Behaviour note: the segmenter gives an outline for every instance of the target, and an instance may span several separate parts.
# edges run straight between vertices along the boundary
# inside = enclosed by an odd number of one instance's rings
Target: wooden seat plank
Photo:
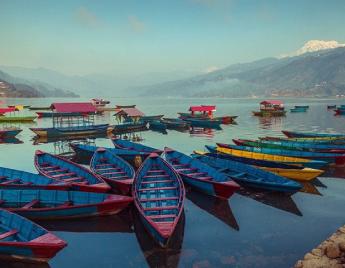
[[[26,204],[21,208],[23,209],[27,209],[31,208],[35,205],[39,203],[39,200],[37,199],[35,199],[30,202]]]

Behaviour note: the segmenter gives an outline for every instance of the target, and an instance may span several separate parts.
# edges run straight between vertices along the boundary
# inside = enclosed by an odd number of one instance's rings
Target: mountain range
[[[268,58],[248,63],[231,65],[231,66],[206,74],[195,76],[191,78],[166,82],[133,89],[138,92],[143,96],[172,96],[195,97],[240,97],[263,96],[292,96],[317,97],[334,96],[338,94],[345,94],[345,47],[338,47],[331,49],[324,49],[313,52],[307,52],[302,55],[279,58]]]

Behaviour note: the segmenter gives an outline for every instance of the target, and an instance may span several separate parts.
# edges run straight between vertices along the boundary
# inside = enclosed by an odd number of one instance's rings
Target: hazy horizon
[[[278,1],[233,1],[211,0],[183,0],[170,2],[162,1],[130,1],[126,2],[104,1],[45,1],[41,0],[28,2],[2,0],[0,12],[0,31],[2,39],[0,54],[1,60],[0,65],[50,69],[71,75],[104,74],[120,75],[129,77],[149,73],[163,73],[184,72],[194,74],[212,71],[232,64],[251,61],[273,56],[288,55],[299,49],[309,40],[334,40],[345,44],[343,23],[344,19],[345,1],[290,1],[285,3]]]

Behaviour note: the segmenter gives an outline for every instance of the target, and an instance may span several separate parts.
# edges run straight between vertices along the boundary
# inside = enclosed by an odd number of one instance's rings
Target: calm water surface
[[[96,267],[100,268],[121,267],[243,267],[290,267],[307,252],[326,238],[345,222],[345,173],[343,168],[330,170],[313,184],[306,185],[304,192],[299,192],[290,197],[282,195],[243,191],[232,196],[228,202],[215,199],[192,191],[188,191],[185,206],[184,220],[180,222],[175,238],[170,248],[163,250],[154,245],[138,220],[134,210],[130,209],[116,216],[69,221],[40,222],[41,225],[52,231],[68,242],[68,246],[57,255],[49,264],[41,267]],[[288,113],[285,118],[262,119],[251,116],[251,111],[258,109],[258,100],[232,99],[112,99],[112,104],[137,104],[139,108],[147,114],[164,114],[169,117],[176,117],[176,112],[188,110],[189,105],[210,104],[217,104],[217,115],[239,115],[236,125],[224,126],[223,130],[192,133],[182,133],[169,130],[167,135],[149,131],[136,134],[143,138],[145,144],[160,148],[167,146],[189,153],[196,149],[203,149],[205,144],[213,144],[217,142],[230,143],[232,138],[254,138],[265,135],[280,135],[281,129],[327,132],[345,132],[345,117],[335,117],[332,112],[326,110],[326,104],[339,104],[343,102],[334,100],[320,100],[292,99],[286,100],[286,107],[301,104],[307,104],[311,106],[307,113]],[[51,126],[51,119],[39,119],[36,123],[17,125],[25,130],[18,136],[18,144],[0,144],[0,165],[35,172],[33,161],[34,150],[40,149],[53,153],[63,153],[69,150],[67,142],[58,142],[33,144],[33,133],[27,128],[33,126]],[[6,104],[27,104],[35,106],[45,106],[54,101],[72,101],[64,99],[8,99]],[[96,119],[100,122],[116,123],[111,113]],[[107,139],[96,139],[95,144],[110,147],[112,143]],[[15,263],[12,267],[22,267]]]

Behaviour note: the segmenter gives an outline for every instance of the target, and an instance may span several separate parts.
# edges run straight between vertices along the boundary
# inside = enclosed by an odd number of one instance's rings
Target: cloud
[[[78,22],[86,26],[91,27],[97,27],[101,25],[102,24],[100,19],[93,13],[85,7],[79,7],[76,11],[75,16]]]
[[[210,66],[206,68],[203,72],[205,73],[209,73],[219,70],[220,68],[216,66]]]
[[[146,29],[146,24],[140,20],[135,16],[131,15],[132,16],[128,16],[128,21],[131,28],[134,32],[139,32],[137,33],[144,32]]]
[[[328,40],[330,41],[322,40],[310,40],[305,43],[301,48],[293,52],[286,54],[281,55],[279,56],[280,58],[298,56],[307,53],[314,52],[322,50],[330,49],[334,49],[340,47],[345,47],[345,44],[340,43],[334,40]]]

